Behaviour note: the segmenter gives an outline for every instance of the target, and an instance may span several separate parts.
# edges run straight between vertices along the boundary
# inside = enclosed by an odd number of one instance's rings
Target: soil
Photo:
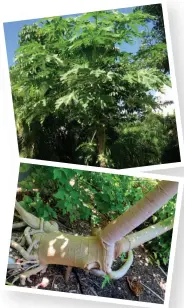
[[[64,281],[64,275],[67,267],[56,265],[49,265],[46,272],[31,277],[32,282],[26,281],[26,286],[21,286],[18,279],[13,285],[24,287],[33,288],[40,283],[41,283],[43,278],[48,278],[48,284],[43,288],[46,290],[50,290],[60,292],[76,293],[79,294],[97,296],[145,302],[163,304],[164,300],[166,283],[166,275],[161,268],[156,265],[149,262],[149,252],[142,245],[141,247],[134,249],[134,261],[126,276],[123,277],[117,280],[112,280],[103,287],[102,284],[104,278],[95,276],[79,268],[73,268],[67,283]],[[58,225],[59,223],[60,230],[68,233],[85,235],[89,235],[91,231],[88,222],[83,221],[70,224],[68,217],[60,217]],[[142,287],[142,291],[140,295],[136,296],[129,286],[127,279],[137,279]],[[16,275],[11,276],[13,271],[14,270],[7,270],[7,282],[11,283]],[[118,268],[123,263],[119,257],[113,264],[114,269]],[[22,234],[21,230],[12,233],[12,237],[15,241]],[[18,253],[11,249],[10,250],[10,256],[17,256]]]

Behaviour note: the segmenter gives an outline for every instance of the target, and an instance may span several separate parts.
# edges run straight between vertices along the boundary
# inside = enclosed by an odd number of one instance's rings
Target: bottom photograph
[[[5,285],[78,294],[151,303],[164,304],[167,281],[168,269],[178,187],[178,182],[141,177],[75,169],[44,166],[21,163],[20,167],[11,237]]]

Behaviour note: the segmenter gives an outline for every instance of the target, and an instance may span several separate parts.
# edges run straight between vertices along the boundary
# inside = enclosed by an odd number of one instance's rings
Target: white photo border
[[[68,164],[60,163],[57,164],[50,162],[49,166],[46,161],[35,161],[31,159],[21,159],[20,164],[24,163],[32,165],[37,165],[71,169],[102,173],[122,175],[139,177],[140,178],[147,178],[152,179],[174,181],[179,183],[177,196],[175,217],[174,220],[173,232],[171,246],[168,273],[167,277],[165,298],[163,304],[160,304],[144,302],[139,301],[139,302],[123,299],[116,299],[101,297],[97,297],[89,295],[84,295],[61,292],[56,291],[25,288],[17,286],[11,286],[3,285],[3,289],[14,291],[26,292],[36,294],[40,294],[47,295],[56,296],[86,300],[111,303],[120,304],[132,305],[136,307],[154,307],[161,306],[165,308],[169,308],[170,293],[172,282],[172,276],[174,265],[174,259],[176,247],[177,239],[177,235],[179,226],[180,214],[182,199],[184,184],[184,180],[179,177],[173,176],[153,174],[144,172],[144,173],[137,170],[122,170],[112,169],[93,167],[86,167],[82,165],[80,166]]]
[[[172,86],[173,98],[175,109],[175,113],[179,146],[180,156],[181,161],[177,162],[161,164],[138,167],[124,168],[122,170],[136,169],[144,172],[145,171],[163,170],[176,167],[184,166],[184,138],[182,130],[181,118],[178,95],[176,78],[174,64],[174,59],[173,55],[169,24],[168,14],[166,1],[164,0],[157,1],[153,0],[142,0],[138,2],[135,0],[128,1],[128,0],[121,1],[119,0],[114,0],[112,5],[112,0],[108,0],[104,5],[99,0],[98,7],[96,3],[94,9],[93,3],[84,3],[84,1],[79,1],[82,3],[82,7],[78,5],[76,6],[77,2],[73,3],[72,7],[68,8],[68,4],[70,4],[70,0],[64,5],[62,3],[62,8],[58,10],[58,7],[42,6],[38,7],[39,9],[32,11],[31,9],[25,13],[24,11],[16,11],[16,17],[7,17],[12,15],[12,11],[8,11],[9,15],[4,17],[3,24],[9,22],[14,22],[22,20],[27,20],[43,18],[47,16],[70,15],[78,13],[83,13],[91,11],[95,11],[113,9],[125,8],[137,6],[156,4],[161,4],[163,9],[164,24],[165,30],[167,48],[169,63],[171,74],[171,82]],[[13,102],[11,92],[11,85],[9,75],[9,71],[7,59],[7,55],[5,39],[5,34],[4,36],[3,45],[5,57],[4,60],[7,64],[6,63],[6,67],[5,82],[7,98],[13,109]],[[13,111],[14,120],[15,132],[16,130],[14,110]],[[34,159],[35,163],[37,162],[37,159]],[[44,160],[48,163],[50,161]]]

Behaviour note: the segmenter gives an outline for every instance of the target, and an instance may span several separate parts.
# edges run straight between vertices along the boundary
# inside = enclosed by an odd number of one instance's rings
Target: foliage
[[[125,259],[126,253],[122,253],[120,257],[123,262]]]
[[[19,186],[25,191],[36,191],[33,195],[25,195],[21,203],[27,210],[33,213],[37,216],[42,217],[46,220],[56,219],[60,215],[67,215],[71,223],[74,221],[87,220],[93,225],[97,225],[104,227],[107,223],[120,215],[142,198],[149,191],[155,187],[158,181],[149,179],[121,175],[62,168],[51,167],[35,165],[29,165],[30,169],[28,171],[28,165],[21,164],[21,171],[27,170],[29,173],[23,181],[19,182]],[[171,233],[168,233],[150,242],[148,245],[155,254],[158,260],[162,260],[165,264],[168,262],[171,237]],[[176,199],[174,198],[165,205],[156,213],[141,227],[145,227],[149,225],[174,215]],[[123,260],[125,256],[122,254],[121,259]]]
[[[54,208],[62,211],[62,214],[70,214],[70,221],[81,219],[88,219],[90,216],[94,224],[102,221],[102,216],[98,213],[103,213],[110,220],[115,218],[122,213],[127,210],[130,206],[143,197],[146,192],[152,189],[157,182],[143,179],[132,178],[128,176],[123,176],[85,171],[62,168],[63,169],[50,167],[33,165],[30,170],[32,171],[25,181],[19,182],[19,185],[24,189],[30,190],[35,189],[39,190],[41,198],[44,198],[46,206],[45,207],[45,211],[47,211],[47,206],[54,204]],[[29,206],[34,208],[35,212],[40,217],[39,212],[42,212],[43,203],[39,198],[39,194],[37,191],[35,198],[32,203],[27,197],[25,197]]]
[[[34,214],[39,217],[43,217],[45,221],[46,220],[56,219],[57,217],[56,211],[47,203],[44,202],[40,196],[39,192],[38,194],[37,192],[36,195],[32,198],[28,196],[25,195],[24,200],[21,202],[25,209],[29,211],[33,208],[34,210]]]
[[[153,126],[158,133],[160,129],[160,138],[155,135],[149,149],[150,136],[145,135],[143,144],[140,137],[146,130],[146,120],[148,116],[154,116],[154,110],[160,106],[153,94],[153,90],[161,91],[165,84],[170,85],[170,79],[160,65],[164,60],[167,53],[166,43],[154,40],[154,31],[149,32],[147,20],[155,22],[155,15],[138,10],[126,15],[117,10],[87,13],[76,17],[67,18],[57,17],[43,19],[32,25],[23,27],[19,35],[19,47],[16,52],[15,59],[15,65],[11,67],[10,72],[12,90],[19,144],[21,156],[35,158],[105,167],[126,168],[134,166],[161,163],[164,152],[164,148],[160,141],[163,137],[165,146],[169,146],[169,141],[165,139],[167,128],[163,131],[160,122],[165,122],[164,118],[154,121]],[[134,45],[137,41],[141,42],[140,47],[137,53],[124,52],[124,44]],[[114,153],[120,150],[127,153],[128,160],[123,160]],[[134,160],[134,153],[141,149],[147,154],[142,159],[140,154]],[[135,150],[132,142],[127,143],[127,139],[132,140],[137,139],[137,145]],[[173,136],[177,147],[173,149],[178,153],[177,134]],[[128,137],[123,128],[130,126]],[[139,133],[135,136],[134,132],[137,128],[139,123]],[[148,37],[153,44],[148,44]],[[149,127],[153,132],[153,128]]]
[[[140,10],[145,13],[147,13],[154,17],[154,19],[148,19],[148,21],[150,21],[153,23],[152,34],[153,39],[151,43],[154,45],[155,41],[161,44],[160,45],[160,46],[164,46],[166,44],[166,40],[164,23],[163,12],[162,8],[162,4],[154,4],[152,5],[148,5],[139,7],[135,9],[135,11]],[[162,68],[166,72],[168,73],[170,69],[169,66],[169,61],[167,53],[163,51],[165,55],[159,63],[158,61],[158,67]],[[150,44],[150,40],[148,38],[149,42]]]
[[[162,264],[167,265],[169,261],[170,251],[172,232],[172,230],[171,230],[153,240],[146,244],[146,245],[150,250],[153,254],[156,261],[158,265]],[[155,223],[158,221],[163,220],[170,217],[170,216],[174,216],[175,210],[176,201],[176,197],[174,197],[155,214],[157,215],[153,215],[152,218],[153,223]]]
[[[164,162],[162,163],[170,163],[174,161],[179,161],[181,160],[180,156],[180,152],[175,149],[179,148],[178,141],[176,137],[177,135],[177,129],[174,115],[168,115],[165,117],[164,126],[167,127],[168,134],[167,135],[167,139],[165,145],[166,145],[163,154],[162,152],[162,156],[161,160]]]
[[[141,10],[145,13],[151,14],[149,15],[156,17],[153,19],[152,17],[154,36],[155,34],[155,39],[157,39],[157,41],[164,42],[166,42],[165,32],[164,25],[164,20],[163,15],[162,4],[152,4],[154,5],[149,5],[138,7],[134,11]]]
[[[159,114],[148,113],[143,119],[134,119],[136,120],[120,124],[116,131],[118,132],[117,137],[114,142],[111,146],[111,156],[113,161],[117,161],[116,165],[119,169],[123,166],[133,167],[157,164],[159,164],[161,160],[164,163],[169,163],[175,161],[180,161],[180,153],[176,150],[178,147],[177,135],[177,131],[176,126],[174,121],[175,115],[169,115],[164,118]]]
[[[112,279],[108,276],[110,275],[105,275],[103,281],[102,282],[102,286],[101,284],[102,289],[108,284],[110,284],[111,280]]]

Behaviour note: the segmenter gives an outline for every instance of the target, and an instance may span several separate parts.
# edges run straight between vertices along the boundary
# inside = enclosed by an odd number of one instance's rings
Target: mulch
[[[32,282],[26,281],[26,286],[21,286],[18,279],[13,285],[30,288],[33,288],[41,282],[43,278],[47,278],[48,282],[47,286],[44,287],[44,290],[51,290],[57,292],[63,292],[87,295],[97,296],[109,298],[120,299],[153,303],[163,304],[165,293],[166,281],[167,277],[159,267],[155,264],[151,264],[149,261],[149,252],[142,246],[140,246],[134,250],[134,261],[126,276],[123,277],[117,280],[112,280],[103,287],[101,286],[104,278],[98,277],[78,268],[73,268],[67,283],[65,282],[64,277],[66,267],[61,265],[49,265],[45,274],[37,274],[37,275],[31,277]],[[68,233],[72,233],[84,235],[89,235],[91,231],[88,222],[84,221],[70,224],[68,219],[62,217],[59,224],[60,230]],[[139,281],[142,287],[142,291],[139,296],[136,296],[130,287],[127,281],[127,277],[130,279],[135,279]],[[14,276],[10,277],[11,270],[7,270],[7,282],[12,283]],[[117,268],[123,263],[119,257],[114,263],[114,268]],[[17,231],[12,233],[12,237],[15,239],[20,236],[20,232]],[[11,254],[15,256],[16,254],[11,248]]]

